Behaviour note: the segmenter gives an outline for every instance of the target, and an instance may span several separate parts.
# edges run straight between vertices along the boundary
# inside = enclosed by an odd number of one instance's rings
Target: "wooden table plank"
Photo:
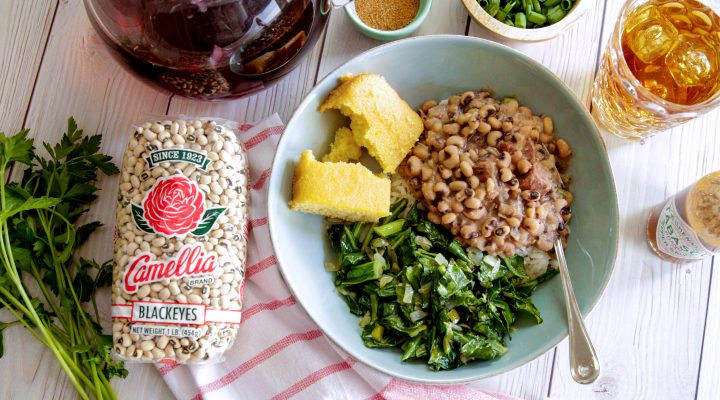
[[[115,157],[116,162],[120,161],[133,122],[147,113],[160,114],[165,112],[169,100],[168,96],[148,87],[129,75],[107,54],[90,25],[83,8],[82,0],[71,0],[61,4],[56,16],[43,64],[40,68],[35,91],[28,115],[27,126],[31,128],[31,135],[37,139],[56,143],[65,129],[68,116],[73,115],[86,132],[103,132],[102,150]],[[5,332],[5,356],[0,361],[0,370],[5,371],[0,377],[0,398],[9,399],[76,398],[75,394],[51,353],[20,328],[12,328]],[[101,181],[102,192],[87,218],[103,221],[104,225],[83,248],[82,256],[105,260],[112,258],[112,232],[117,184],[116,177]],[[151,398],[156,399],[173,398],[152,365],[129,365],[130,377],[127,381],[115,380],[114,385],[120,398]],[[100,294],[98,298],[103,315],[108,316],[103,324],[109,333],[109,296]],[[31,25],[37,21],[25,20],[21,24]],[[32,86],[27,80],[18,87]],[[22,3],[35,4],[45,3],[32,1]],[[24,115],[24,108],[15,112]],[[21,104],[13,107],[25,107]]]
[[[708,308],[705,323],[703,349],[698,380],[696,399],[710,399],[716,397],[720,391],[720,381],[717,374],[720,369],[720,257],[715,256],[712,268],[711,286],[708,301]]]
[[[21,128],[32,95],[32,91],[57,5],[56,1],[24,1],[20,0],[10,1],[6,0],[0,2],[0,52],[3,56],[0,65],[0,130],[10,134],[17,131]]]

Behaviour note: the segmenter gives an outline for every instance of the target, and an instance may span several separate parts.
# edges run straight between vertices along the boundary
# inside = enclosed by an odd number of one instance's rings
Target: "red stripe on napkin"
[[[276,126],[264,130],[255,136],[251,138],[245,142],[246,149],[249,150],[263,142],[267,139],[272,136],[278,135],[282,133],[285,127],[280,126]]]
[[[269,218],[265,217],[264,218],[260,218],[252,220],[249,221],[249,224],[248,231],[252,231],[254,228],[266,225],[268,223],[268,219]]]
[[[253,316],[263,311],[274,310],[284,306],[287,306],[296,304],[296,299],[292,295],[287,298],[283,300],[276,300],[271,302],[258,304],[253,305],[243,312],[243,318],[241,323],[243,323]]]
[[[258,190],[262,189],[264,185],[270,176],[271,170],[269,167],[268,169],[264,170],[261,175],[257,180],[257,181],[250,186],[254,190]]]
[[[197,394],[193,398],[193,400],[202,400],[205,394],[218,390],[228,385],[241,376],[294,343],[313,340],[323,336],[321,331],[316,329],[308,332],[291,334],[285,337],[271,346],[267,348],[246,362],[237,367],[221,378],[211,383],[199,387]]]
[[[276,264],[276,260],[275,255],[268,257],[257,263],[247,268],[245,272],[245,279],[249,279],[252,276],[262,271],[267,268],[272,266]]]
[[[356,361],[350,357],[339,363],[333,364],[316,371],[294,384],[286,390],[273,397],[272,400],[286,400],[292,397],[322,379],[333,374],[349,369]]]

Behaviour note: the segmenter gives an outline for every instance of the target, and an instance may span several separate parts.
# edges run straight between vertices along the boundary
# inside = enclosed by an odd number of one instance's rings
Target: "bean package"
[[[174,361],[180,363],[199,363],[219,358],[234,342],[240,321],[246,248],[245,230],[247,207],[247,158],[242,144],[238,142],[234,130],[224,121],[177,119],[144,123],[138,126],[130,140],[124,157],[117,206],[112,308],[115,357],[126,360],[148,361]]]

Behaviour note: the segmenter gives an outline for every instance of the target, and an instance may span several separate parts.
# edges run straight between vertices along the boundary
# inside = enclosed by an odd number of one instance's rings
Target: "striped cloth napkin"
[[[211,364],[199,365],[157,364],[159,372],[178,400],[263,399],[445,399],[512,400],[516,398],[472,388],[472,385],[425,385],[406,382],[388,376],[358,362],[330,343],[298,303],[285,284],[277,267],[270,240],[267,222],[267,186],[273,156],[284,126],[276,114],[260,122],[241,125],[239,139],[246,144],[250,168],[250,199],[248,233],[248,253],[245,276],[242,322],[235,344],[225,355],[224,360]]]

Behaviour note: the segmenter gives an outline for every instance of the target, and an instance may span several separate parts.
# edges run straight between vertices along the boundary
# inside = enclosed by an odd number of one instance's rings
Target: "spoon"
[[[564,253],[563,246],[561,239],[557,238],[554,243],[554,247],[558,261],[563,285],[568,323],[570,346],[570,362],[571,374],[574,380],[581,384],[589,384],[595,381],[598,377],[600,373],[600,366],[596,352],[587,333],[583,320],[578,308],[577,301],[572,286]]]

